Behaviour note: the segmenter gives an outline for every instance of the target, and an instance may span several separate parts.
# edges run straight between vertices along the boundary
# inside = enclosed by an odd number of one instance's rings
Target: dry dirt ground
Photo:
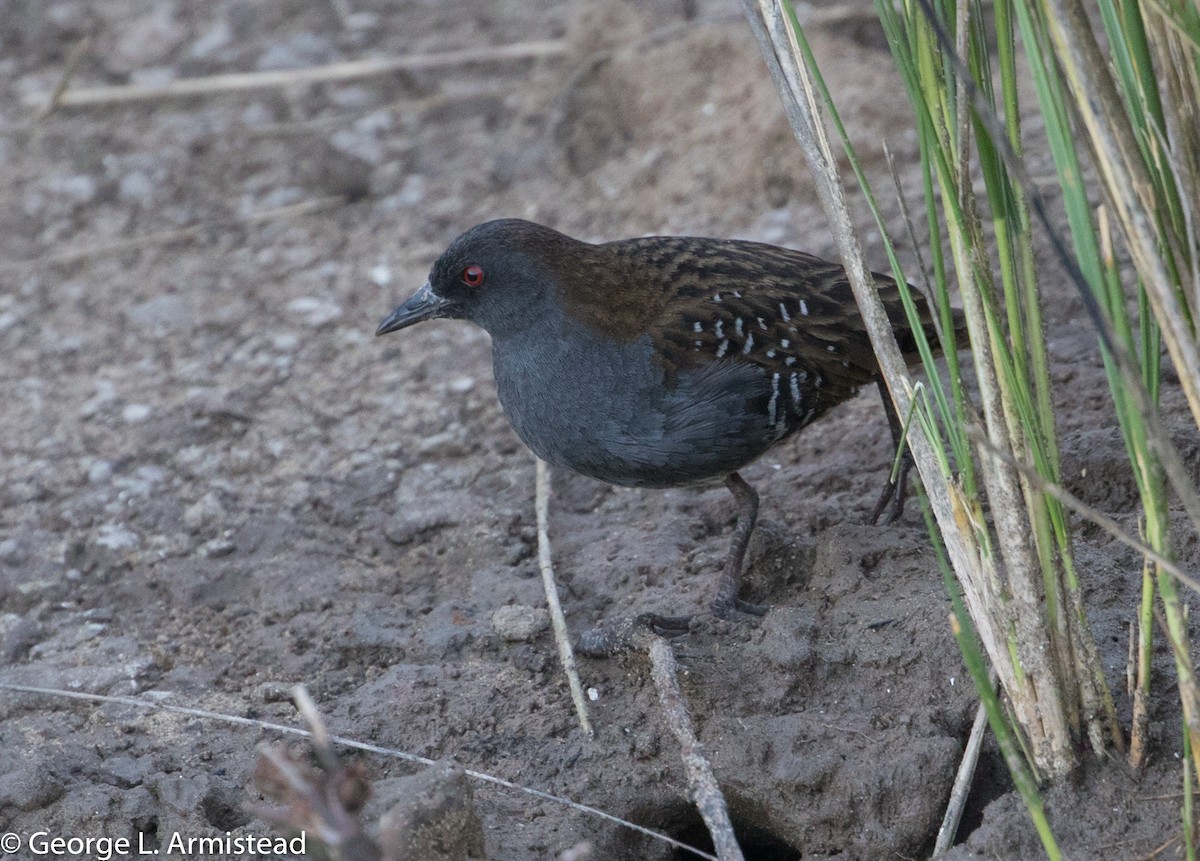
[[[462,229],[492,216],[527,216],[589,240],[659,232],[749,237],[834,254],[803,166],[736,4],[278,0],[274,3],[7,0],[0,8],[0,681],[151,700],[296,725],[289,686],[307,684],[334,733],[487,771],[703,845],[676,747],[639,656],[583,662],[597,738],[580,735],[547,632],[524,639],[492,620],[497,608],[542,606],[534,549],[533,464],[496,404],[486,336],[462,323],[438,322],[375,341],[376,321],[420,284],[435,254]],[[688,701],[751,858],[916,858],[928,855],[976,704],[947,624],[948,602],[916,505],[895,526],[862,526],[890,461],[885,417],[871,391],[746,471],[763,495],[764,527],[752,553],[752,596],[776,606],[759,624],[704,626],[678,645]],[[0,832],[128,838],[165,849],[171,835],[278,834],[250,809],[256,745],[277,733],[130,707],[0,691]],[[572,629],[638,610],[693,611],[706,603],[734,516],[725,491],[624,491],[555,474],[551,532]],[[1047,791],[1049,817],[1071,858],[1143,858],[1178,835],[1180,737],[1168,656],[1160,648],[1150,768],[1136,775],[1117,762],[1089,763],[1072,783]],[[1079,305],[1046,255],[1048,314],[1067,471],[1074,491],[1134,526],[1137,497],[1112,420],[1095,344]],[[811,35],[870,171],[886,189],[885,138],[911,189],[917,180],[901,91],[877,31],[846,9],[827,10]],[[37,96],[53,90],[86,35],[71,86],[136,83],[453,49],[479,62],[317,85],[37,112]],[[546,859],[587,840],[601,859],[670,859],[674,850],[600,818],[480,784],[473,790],[488,859]],[[1094,625],[1123,716],[1126,637],[1140,575],[1139,558],[1084,524],[1078,554]],[[954,858],[1036,858],[1034,834],[989,744]],[[398,800],[411,764],[366,756],[374,816]],[[492,45],[566,39],[567,53],[538,61],[488,62]],[[1180,556],[1195,565],[1196,540],[1186,539]]]

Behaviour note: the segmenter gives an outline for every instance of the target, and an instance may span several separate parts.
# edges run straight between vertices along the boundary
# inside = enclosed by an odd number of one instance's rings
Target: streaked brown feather
[[[878,366],[843,267],[799,251],[749,241],[675,237],[647,237],[595,245],[596,258],[608,258],[597,277],[574,281],[569,299],[576,312],[610,336],[628,340],[648,333],[664,355],[676,364],[668,373],[717,358],[756,364],[769,373],[802,369],[808,373],[806,393],[816,409],[810,421],[878,377]],[[882,300],[908,361],[916,361],[916,347],[894,279],[876,272],[875,278]],[[927,334],[938,344],[929,307],[919,292],[912,291]]]

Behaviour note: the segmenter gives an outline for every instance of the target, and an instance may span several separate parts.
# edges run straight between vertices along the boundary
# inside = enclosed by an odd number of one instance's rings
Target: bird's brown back
[[[759,364],[766,368],[801,368],[822,376],[823,399],[835,404],[878,376],[878,365],[843,267],[799,251],[748,241],[682,237],[646,237],[584,247],[589,261],[576,261],[570,294],[563,297],[572,311],[609,336],[627,341],[648,333],[663,356],[677,357],[668,372],[716,357]],[[875,273],[879,293],[906,360],[914,363],[918,358],[916,342],[903,308],[899,288],[891,277]],[[935,351],[939,345],[928,302],[914,289],[912,296]]]

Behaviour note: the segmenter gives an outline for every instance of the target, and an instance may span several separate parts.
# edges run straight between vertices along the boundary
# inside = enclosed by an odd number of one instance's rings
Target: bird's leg
[[[893,442],[893,451],[900,450],[903,446],[896,482],[890,481],[890,463],[889,467],[889,479],[880,497],[873,510],[868,522],[873,524],[878,522],[886,508],[887,513],[882,522],[886,525],[892,523],[900,517],[905,506],[908,483],[908,475],[913,463],[911,454],[904,439],[903,428],[883,379],[877,381],[890,429]]]
[[[757,517],[759,502],[758,495],[751,486],[735,472],[728,476],[725,483],[737,502],[738,515],[727,560],[718,580],[717,594],[709,606],[714,617],[728,619],[735,611],[760,616],[766,614],[767,608],[743,601],[738,598],[741,582],[744,558]],[[606,657],[618,654],[636,643],[646,632],[666,637],[678,636],[687,633],[694,616],[666,616],[654,613],[644,613],[634,617],[627,617],[608,622],[586,632],[580,637],[577,645],[580,653],[593,657]]]
[[[744,602],[738,598],[742,579],[744,558],[758,515],[759,499],[756,491],[735,471],[726,478],[725,484],[735,498],[738,508],[737,519],[727,559],[718,581],[717,593],[710,606],[711,612],[719,618],[727,618],[736,610],[756,615],[764,615],[766,608]]]

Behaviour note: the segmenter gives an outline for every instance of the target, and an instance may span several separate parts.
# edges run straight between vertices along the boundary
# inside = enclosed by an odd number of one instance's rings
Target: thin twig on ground
[[[985,706],[981,703],[978,708],[959,769],[954,782],[944,818],[938,832],[932,857],[936,858],[948,851],[951,847],[958,830],[971,788],[983,741],[987,727],[987,714]]]
[[[86,36],[75,45],[68,57],[64,70],[57,84],[38,113],[37,120],[42,120],[57,108],[73,77],[78,69],[80,62],[90,48],[92,41],[91,36]]]
[[[744,856],[735,836],[725,799],[701,745],[694,732],[687,705],[678,682],[677,666],[672,646],[663,638],[646,632],[644,635],[652,669],[652,677],[668,724],[681,746],[683,760],[693,801],[712,837],[717,857],[722,861],[744,861]]]
[[[535,500],[538,546],[538,561],[561,664],[568,681],[572,699],[582,730],[590,737],[594,736],[571,644],[564,614],[559,600],[552,562],[548,533],[550,483],[548,464],[537,458],[536,465],[536,496]]]
[[[139,84],[68,89],[53,98],[51,93],[34,93],[25,100],[31,105],[53,105],[59,107],[81,107],[240,92],[360,79],[407,71],[501,61],[557,58],[569,54],[570,46],[566,40],[550,40],[491,46],[484,50],[477,47],[462,50],[426,53],[341,62],[310,68],[222,74],[197,78],[186,78],[158,85]]]

